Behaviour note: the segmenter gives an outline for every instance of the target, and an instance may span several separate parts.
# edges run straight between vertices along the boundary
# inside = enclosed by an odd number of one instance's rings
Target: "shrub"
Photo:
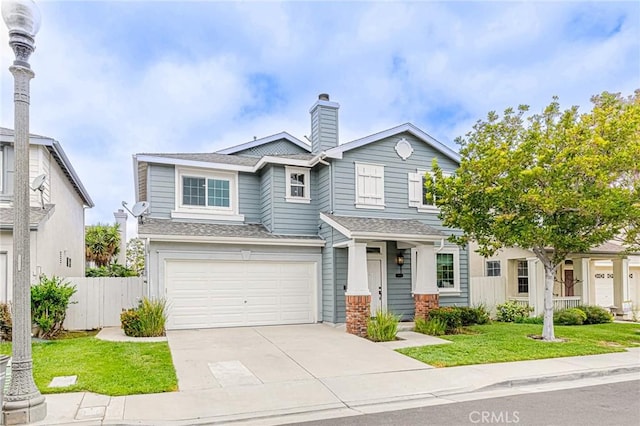
[[[462,326],[467,326],[477,324],[485,324],[490,321],[489,314],[486,309],[483,305],[480,305],[476,307],[455,307],[460,313],[462,324]]]
[[[137,271],[131,269],[119,264],[110,264],[110,265],[93,268],[87,268],[85,272],[85,277],[133,277],[138,276]]]
[[[446,325],[446,334],[452,334],[457,333],[462,326],[462,315],[459,307],[443,307],[430,310],[428,314],[428,320],[438,320]]]
[[[496,312],[497,320],[503,322],[516,322],[520,318],[525,318],[529,316],[529,313],[533,311],[533,308],[526,306],[521,305],[513,301],[508,301],[503,304],[497,305],[496,308]]]
[[[0,340],[5,341],[12,341],[12,319],[10,305],[9,303],[0,303]]]
[[[554,323],[561,325],[582,325],[587,318],[587,315],[581,309],[575,308],[569,308],[554,312]]]
[[[148,299],[145,297],[140,302],[138,307],[134,309],[123,310],[120,317],[121,321],[121,327],[126,335],[132,337],[156,337],[165,335],[166,311],[166,301],[163,299]]]
[[[166,309],[166,301],[163,299],[154,299],[150,300],[145,297],[142,300],[138,309],[142,337],[156,337],[165,335]]]
[[[31,305],[32,321],[37,327],[37,336],[46,339],[50,339],[55,337],[62,331],[67,309],[70,303],[70,299],[76,292],[76,287],[65,281],[59,277],[53,276],[50,278],[42,276],[39,283],[31,287]]]
[[[544,322],[543,314],[538,316],[530,317],[519,317],[513,322],[524,324],[531,324],[542,325]]]
[[[586,314],[586,319],[584,320],[584,324],[595,324],[608,323],[613,321],[613,315],[607,310],[599,306],[585,306],[576,307]]]
[[[447,329],[447,325],[442,319],[438,318],[431,319],[415,318],[415,331],[421,333],[434,336],[438,336],[446,334]]]
[[[122,311],[120,318],[121,322],[121,326],[126,336],[133,337],[141,337],[141,331],[140,318],[137,309],[128,309]]]
[[[367,323],[367,336],[370,340],[378,342],[391,341],[395,340],[398,328],[398,324],[400,320],[400,316],[384,310],[378,310],[375,317],[369,319]]]

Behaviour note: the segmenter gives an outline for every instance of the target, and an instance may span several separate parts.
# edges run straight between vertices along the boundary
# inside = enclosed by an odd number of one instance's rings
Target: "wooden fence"
[[[120,326],[120,314],[122,310],[137,306],[138,302],[144,295],[144,279],[139,277],[115,278],[71,277],[65,279],[77,287],[77,291],[71,300],[63,327],[69,330],[88,330],[111,326]]]
[[[470,284],[470,306],[476,306],[482,304],[491,312],[492,316],[495,315],[495,306],[504,303],[506,300],[506,281],[504,277],[472,277]]]

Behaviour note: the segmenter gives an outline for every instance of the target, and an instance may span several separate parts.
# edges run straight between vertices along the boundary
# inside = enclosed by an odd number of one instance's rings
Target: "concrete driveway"
[[[304,325],[252,327],[169,331],[167,336],[178,378],[179,389],[183,391],[228,388],[236,386],[285,383],[371,374],[430,369],[430,366],[400,354],[382,345],[348,334],[344,330],[321,324]]]

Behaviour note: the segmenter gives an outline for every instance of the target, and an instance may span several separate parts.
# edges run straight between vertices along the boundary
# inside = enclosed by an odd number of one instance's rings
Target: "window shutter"
[[[422,188],[422,174],[418,173],[408,173],[408,205],[411,207],[420,207],[422,203],[421,203],[423,191]]]

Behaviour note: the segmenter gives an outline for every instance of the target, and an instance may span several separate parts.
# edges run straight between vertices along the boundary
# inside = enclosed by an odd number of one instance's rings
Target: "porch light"
[[[396,258],[396,264],[401,267],[404,265],[404,257],[403,252],[398,252]]]

